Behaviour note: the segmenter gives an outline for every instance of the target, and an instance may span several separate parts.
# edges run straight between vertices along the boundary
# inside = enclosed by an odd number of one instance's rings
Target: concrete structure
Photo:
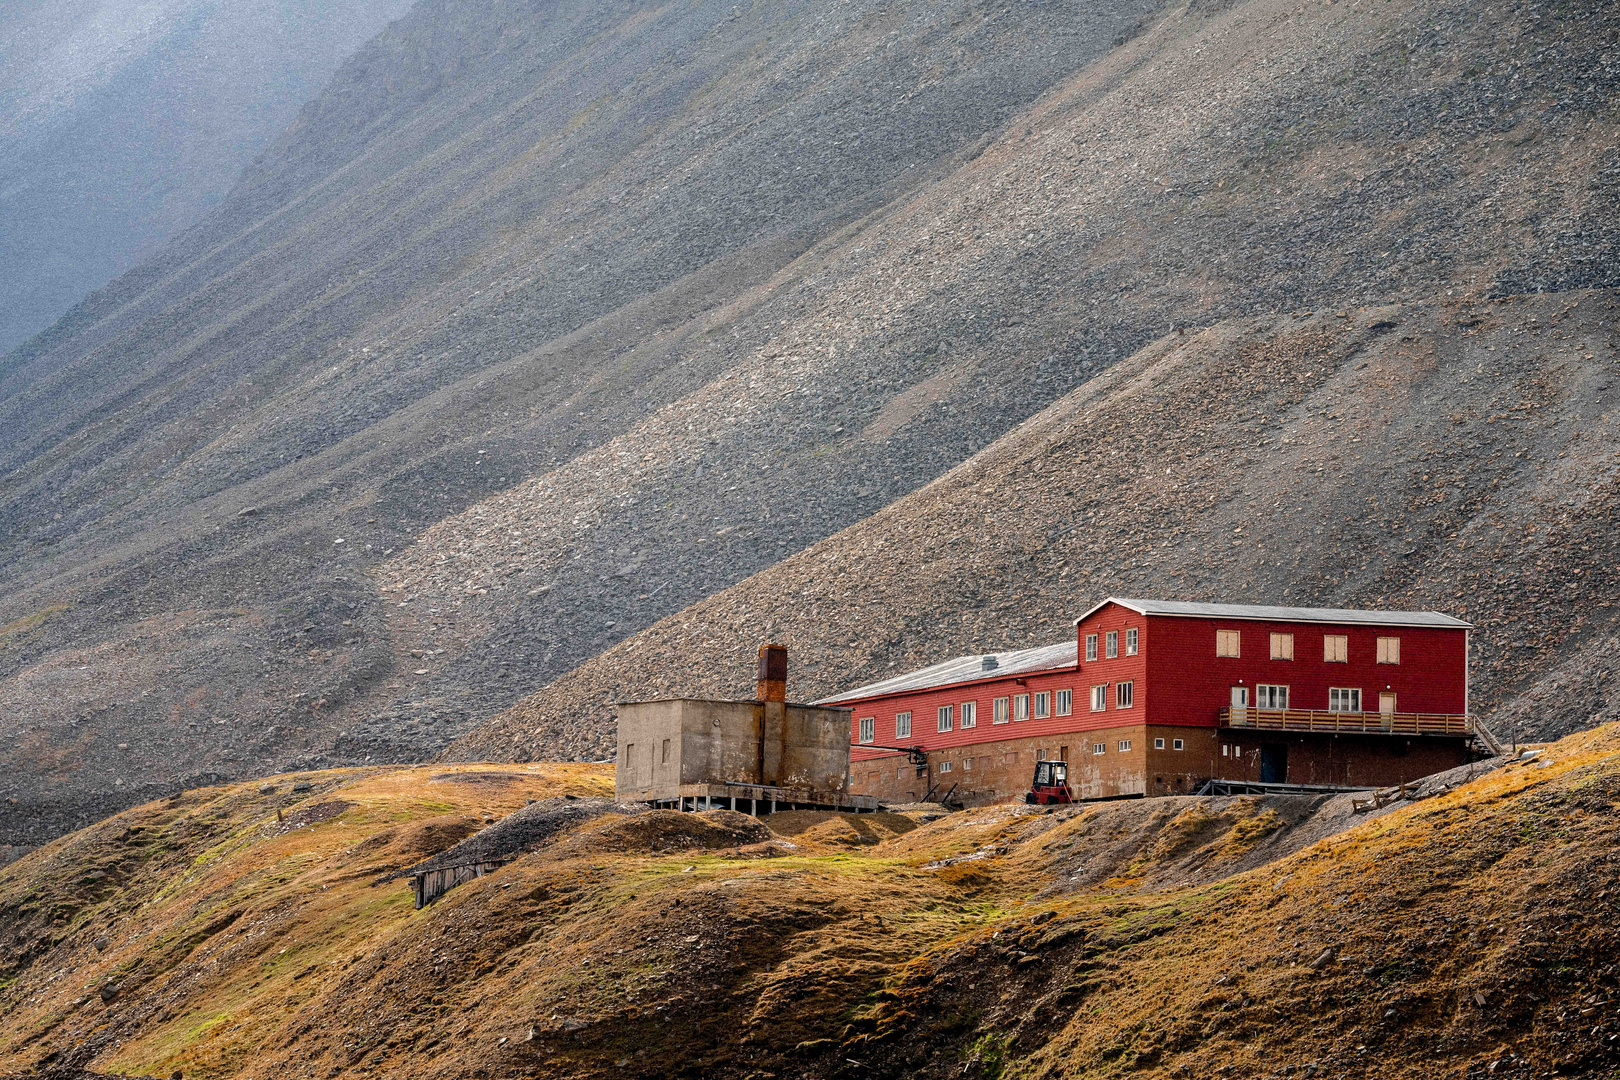
[[[730,701],[681,698],[618,704],[616,798],[686,809],[722,807],[758,814],[787,807],[864,811],[876,809],[876,799],[849,794],[850,716],[848,709],[787,703],[785,699],[786,653],[779,645],[762,647],[758,700]]]
[[[1188,793],[1209,779],[1354,788],[1392,785],[1464,763],[1474,735],[1489,738],[1468,713],[1468,624],[1435,612],[1387,612],[1109,599],[1080,616],[1073,642],[990,655],[962,657],[848,692],[823,703],[851,708],[852,790],[891,801],[949,797],[971,804],[1021,797],[1039,759],[1067,760],[1071,787],[1077,799]],[[927,760],[917,770],[900,749],[915,747]]]

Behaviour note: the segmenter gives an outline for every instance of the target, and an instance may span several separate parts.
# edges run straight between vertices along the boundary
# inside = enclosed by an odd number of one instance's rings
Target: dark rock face
[[[221,201],[243,167],[275,138],[353,50],[410,7],[410,0],[302,0],[96,4],[82,0],[19,0],[0,9],[0,255],[0,354],[45,328],[89,293],[143,260]]]

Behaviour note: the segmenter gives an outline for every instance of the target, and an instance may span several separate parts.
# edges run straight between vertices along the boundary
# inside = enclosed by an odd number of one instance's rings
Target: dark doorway
[[[1260,783],[1286,783],[1287,769],[1287,746],[1278,744],[1264,744],[1261,748]]]

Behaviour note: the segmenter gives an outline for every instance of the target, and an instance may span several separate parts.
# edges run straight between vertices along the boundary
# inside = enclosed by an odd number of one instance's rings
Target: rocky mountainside
[[[1103,53],[1152,9],[1145,1],[1048,3],[1023,14],[966,0],[943,4],[612,5],[590,0],[554,5],[427,0],[360,51],[206,221],[0,364],[0,697],[20,705],[0,727],[10,797],[0,841],[48,836],[131,801],[131,786],[257,772],[311,757],[362,761],[375,748],[342,739],[352,720],[382,713],[396,720],[392,753],[413,757],[584,659],[607,633],[598,617],[563,627],[568,651],[538,641],[512,664],[477,666],[429,692],[403,682],[425,646],[392,633],[367,570],[443,515],[568,460],[714,378],[744,346],[741,319],[771,296],[771,275],[896,197],[937,180],[1046,89]],[[662,594],[641,625],[774,558],[775,546],[739,568],[697,567],[687,588]],[[929,478],[920,469],[885,486],[893,493]]]
[[[518,759],[613,753],[613,701],[678,694],[748,696],[749,656],[766,639],[789,645],[792,695],[808,700],[946,657],[1063,639],[1079,611],[1109,594],[1443,610],[1474,622],[1472,705],[1501,736],[1552,737],[1620,713],[1620,292],[1600,290],[1469,301],[1445,300],[1245,319],[1166,337],[1103,373],[916,494],[606,651],[449,748],[450,757]]]
[[[1351,812],[1350,797],[1166,798],[1084,807],[995,807],[949,815],[779,813],[760,824],[730,811],[590,816],[418,912],[398,871],[532,800],[610,791],[606,766],[565,765],[374,768],[311,773],[201,790],[129,810],[0,869],[0,1072],[76,1077],[78,1069],[137,1076],[419,1076],[904,1078],[1389,1076],[1610,1077],[1620,1064],[1620,892],[1614,888],[1620,821],[1620,735],[1611,724],[1470,779],[1466,772],[1370,817]]]
[[[411,0],[280,0],[274,3],[190,0],[12,0],[0,9],[0,296],[0,354],[47,327],[87,294],[139,263],[221,200],[245,165],[273,141],[350,53],[410,7]]]
[[[639,661],[604,649],[889,506],[1167,332],[1293,312],[1609,287],[1617,271],[1616,12],[1604,4],[1199,2],[1155,12],[1145,6],[692,8],[618,12],[583,3],[550,11],[542,33],[525,8],[425,3],[353,61],[211,222],[10,361],[0,439],[5,495],[4,693],[27,709],[8,735],[17,799],[47,831],[125,799],[130,774],[268,770],[282,764],[417,758],[554,681],[543,701],[588,704],[572,721],[542,703],[456,753],[590,755],[605,746],[600,700]],[[849,630],[847,674],[909,662],[982,616],[941,603],[915,635],[874,605],[860,623]],[[1062,621],[1080,599],[1027,594],[1010,642]],[[1291,598],[1353,599],[1341,572],[1381,557],[1384,537]],[[1262,459],[1233,451],[1233,479],[1258,499],[1267,480]],[[974,574],[973,529],[957,520],[950,575]],[[801,591],[772,593],[784,633],[807,611]],[[1217,565],[1199,595],[1248,587]],[[1437,385],[1422,423],[1458,413]],[[1079,527],[996,520],[1002,529]]]

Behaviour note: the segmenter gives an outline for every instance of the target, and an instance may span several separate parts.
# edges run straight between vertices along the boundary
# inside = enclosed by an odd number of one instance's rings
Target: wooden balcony
[[[1244,730],[1466,737],[1476,734],[1475,720],[1471,715],[1459,714],[1356,712],[1338,712],[1319,710],[1240,708],[1220,709],[1220,726]]]

